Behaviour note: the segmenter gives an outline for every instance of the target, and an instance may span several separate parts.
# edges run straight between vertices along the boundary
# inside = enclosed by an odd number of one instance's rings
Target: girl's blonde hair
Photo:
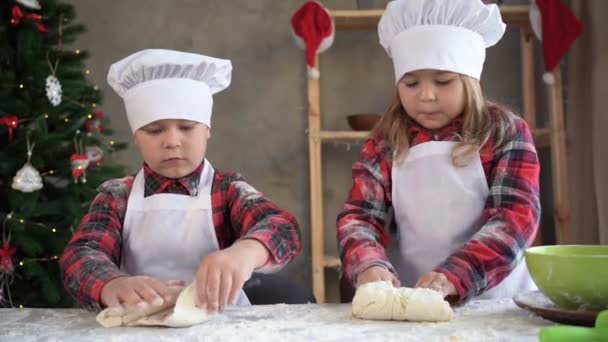
[[[455,166],[462,166],[467,164],[474,155],[487,143],[490,138],[494,138],[494,151],[500,150],[513,138],[514,132],[513,121],[510,113],[505,107],[492,102],[483,97],[479,81],[474,78],[464,75],[459,75],[464,85],[464,92],[466,97],[464,110],[462,115],[463,121],[462,131],[456,134],[458,143],[451,154]],[[404,160],[410,145],[408,133],[408,127],[414,122],[406,113],[401,103],[398,92],[393,101],[373,130],[371,136],[383,135],[386,139],[390,150],[396,162]]]

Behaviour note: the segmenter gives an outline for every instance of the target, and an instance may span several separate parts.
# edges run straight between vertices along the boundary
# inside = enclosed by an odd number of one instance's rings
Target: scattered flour
[[[73,309],[54,310],[50,309],[0,309],[0,342],[64,341],[110,341],[114,342],[139,341],[145,342],[160,341],[227,341],[264,342],[278,339],[290,342],[309,341],[366,341],[446,341],[450,342],[473,341],[537,341],[539,329],[552,323],[528,313],[508,301],[475,301],[454,310],[453,321],[436,323],[428,322],[368,321],[353,318],[350,304],[304,305],[280,305],[241,307],[229,307],[225,313],[215,316],[207,322],[187,328],[129,327],[103,328],[95,320],[95,314]]]

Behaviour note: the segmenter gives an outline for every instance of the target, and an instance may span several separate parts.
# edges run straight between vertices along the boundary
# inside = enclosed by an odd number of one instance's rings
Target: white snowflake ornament
[[[62,87],[58,79],[53,75],[49,75],[46,79],[46,93],[47,97],[53,106],[58,106],[62,101]]]

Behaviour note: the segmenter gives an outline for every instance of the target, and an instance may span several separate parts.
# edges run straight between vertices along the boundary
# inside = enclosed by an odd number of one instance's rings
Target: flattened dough
[[[388,281],[365,283],[357,289],[353,299],[352,306],[352,310],[353,316],[363,319],[378,320],[397,320],[420,321],[450,321],[453,317],[453,312],[448,302],[445,301],[441,293],[434,290],[421,288],[405,288],[407,287],[396,288]]]
[[[105,309],[98,314],[97,319],[98,323],[105,327],[126,326],[156,326],[179,327],[186,327],[204,322],[211,317],[206,310],[199,309],[195,305],[195,296],[196,290],[195,283],[191,283],[188,287],[170,287],[169,289],[172,293],[173,300],[164,303],[158,306],[150,306],[146,309],[141,311],[134,308],[128,309],[124,312],[118,313],[111,308]]]

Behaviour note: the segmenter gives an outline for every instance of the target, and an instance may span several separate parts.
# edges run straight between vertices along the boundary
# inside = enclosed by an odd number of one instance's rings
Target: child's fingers
[[[232,280],[232,286],[230,290],[229,299],[229,303],[231,304],[235,304],[238,299],[238,297],[240,294],[241,289],[244,283],[244,279],[239,273],[235,274]]]
[[[208,272],[207,277],[206,291],[207,295],[207,309],[212,313],[218,311],[218,303],[219,293],[221,278],[221,273],[219,269],[213,269]]]
[[[129,307],[138,305],[142,306],[145,304],[139,304],[141,303],[145,303],[144,299],[136,292],[134,288],[125,288],[119,295],[121,301],[124,306],[128,306]]]
[[[424,275],[420,277],[420,278],[416,284],[415,287],[429,288],[434,279],[434,277],[430,274],[424,274]]]
[[[401,285],[400,280],[391,273],[391,278],[386,280],[390,280],[395,288],[399,288]]]
[[[165,299],[170,300],[170,294],[167,287],[164,282],[157,279],[151,279],[138,289],[141,296],[149,303],[153,305],[159,306],[164,303]]]
[[[109,309],[108,311],[108,315],[112,316],[116,316],[121,315],[124,311],[124,309],[120,303],[119,298],[115,296],[110,297],[106,299],[106,304]]]
[[[184,282],[180,281],[174,281],[176,285],[169,285],[174,283],[163,281],[155,278],[151,285],[158,294],[165,302],[169,302],[175,299],[178,294],[170,288],[179,287],[183,287],[183,285],[178,285],[180,284],[176,282]]]
[[[219,311],[222,312],[228,301],[230,293],[233,283],[233,274],[224,271],[221,277],[221,282],[219,290],[218,299]]]
[[[170,280],[165,282],[166,286],[184,286],[185,284],[186,283],[182,280]]]
[[[428,288],[440,292],[445,296],[454,293],[455,291],[451,289],[453,287],[450,281],[443,274],[434,272],[430,272],[422,276],[417,283],[415,287]]]
[[[108,316],[121,316],[125,312],[125,308],[119,303],[116,304],[109,307],[108,313],[107,311]]]
[[[207,293],[206,289],[207,285],[207,276],[208,268],[204,267],[197,273],[196,286],[196,306],[202,309],[207,309]]]

